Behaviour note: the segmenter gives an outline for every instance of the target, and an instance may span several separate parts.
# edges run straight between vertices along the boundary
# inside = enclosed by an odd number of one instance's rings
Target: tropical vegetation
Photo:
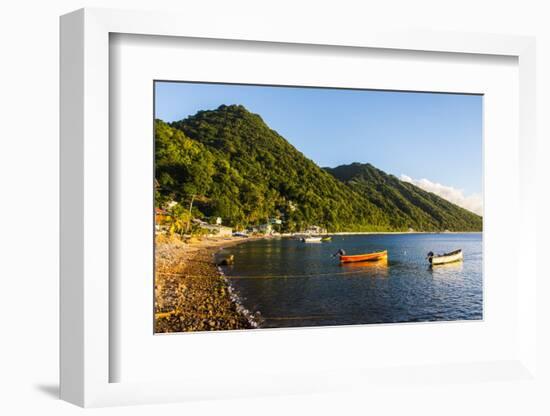
[[[240,105],[223,105],[214,110],[203,111],[180,121],[169,123],[159,120],[155,120],[155,147],[156,205],[161,208],[174,201],[182,208],[177,213],[181,220],[175,227],[180,231],[188,229],[191,218],[223,218],[224,223],[240,230],[277,219],[281,220],[280,231],[299,232],[313,225],[324,227],[331,232],[348,231],[406,231],[412,229],[419,231],[481,231],[482,218],[435,195],[386,173],[369,164],[356,163],[332,168],[322,168],[304,155],[274,130],[270,129],[260,116],[252,113]]]

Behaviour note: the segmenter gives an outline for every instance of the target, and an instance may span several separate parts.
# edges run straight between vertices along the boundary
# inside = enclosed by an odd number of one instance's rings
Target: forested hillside
[[[473,231],[482,229],[482,218],[478,215],[454,204],[432,193],[425,191],[410,183],[403,181],[376,168],[370,164],[353,163],[353,164],[339,166],[333,169],[325,168],[328,172],[357,192],[388,215],[391,227],[397,229],[412,228],[416,230],[430,230]]]
[[[217,110],[199,112],[194,116],[169,124],[159,120],[155,121],[156,201],[158,207],[165,206],[168,201],[177,201],[182,208],[194,200],[193,217],[222,217],[224,223],[239,229],[260,224],[274,218],[282,219],[281,231],[301,231],[312,225],[323,226],[332,232],[345,231],[402,231],[411,228],[424,231],[479,231],[482,226],[481,217],[383,172],[370,165],[356,164],[329,169],[322,169],[295,148],[290,143],[264,123],[260,116],[247,111],[243,106],[234,105],[228,106],[222,105]]]

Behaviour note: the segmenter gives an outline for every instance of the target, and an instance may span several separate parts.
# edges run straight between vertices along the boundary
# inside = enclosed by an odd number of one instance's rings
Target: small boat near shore
[[[446,264],[463,261],[463,253],[461,248],[456,250],[442,254],[435,254],[432,252],[428,253],[427,258],[429,262],[432,266],[437,265],[441,265]]]
[[[385,251],[364,254],[354,255],[339,255],[340,263],[363,262],[375,262],[381,260],[387,259],[387,250],[383,250]]]
[[[305,243],[319,243],[322,241],[322,237],[303,237],[301,241]]]
[[[321,241],[324,242],[328,242],[332,241],[332,237],[330,236],[325,236],[321,238]]]

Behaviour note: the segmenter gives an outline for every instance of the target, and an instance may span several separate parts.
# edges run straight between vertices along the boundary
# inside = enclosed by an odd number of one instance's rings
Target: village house
[[[268,223],[264,224],[261,224],[259,227],[259,231],[262,233],[266,234],[270,234],[274,231],[273,230],[272,224]]]
[[[305,232],[309,234],[325,234],[327,233],[327,229],[323,227],[315,225],[312,225],[307,228]]]
[[[155,210],[155,230],[158,232],[163,231],[167,228],[165,224],[169,221],[170,217],[169,213],[164,209],[156,207]]]
[[[231,237],[234,230],[230,227],[225,226],[216,224],[210,224],[202,222],[199,225],[201,229],[206,230],[207,230],[209,235],[213,236],[226,237]]]

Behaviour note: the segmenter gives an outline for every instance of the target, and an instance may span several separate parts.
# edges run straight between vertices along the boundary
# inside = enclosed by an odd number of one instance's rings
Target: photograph
[[[154,233],[154,330],[155,334],[212,331],[483,320],[483,94],[376,90],[302,86],[262,85],[158,80],[154,81],[154,163],[152,228]]]

